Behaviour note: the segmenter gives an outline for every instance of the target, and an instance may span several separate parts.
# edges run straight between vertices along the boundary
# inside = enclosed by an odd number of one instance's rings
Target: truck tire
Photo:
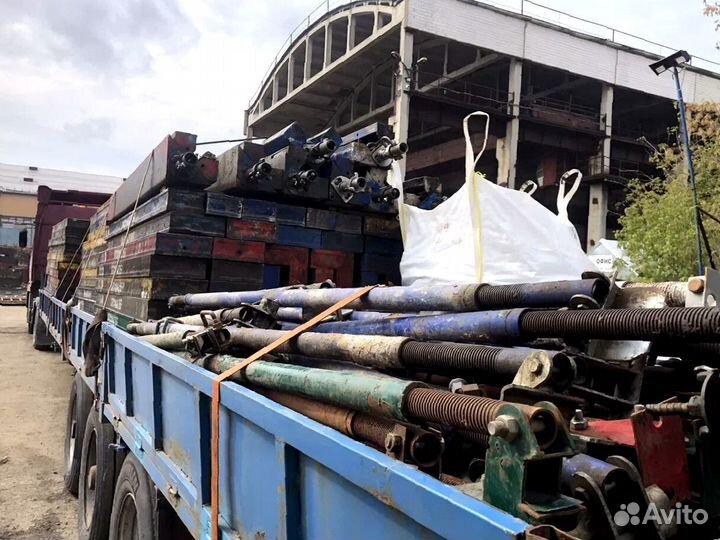
[[[27,308],[27,317],[26,315],[27,323],[27,330],[28,334],[32,335],[34,328],[34,320],[36,315],[35,313],[35,309],[34,305]]]
[[[125,459],[117,479],[110,521],[109,540],[154,540],[156,528],[156,517],[154,499],[154,487],[148,475],[141,464],[131,452]]]
[[[115,433],[111,423],[101,422],[98,412],[92,407],[87,418],[83,437],[79,473],[79,505],[78,518],[79,540],[107,540],[108,531],[113,499],[113,485],[115,473],[115,451],[109,446],[115,442]]]
[[[36,313],[33,318],[32,344],[34,349],[42,351],[49,351],[53,349],[53,340],[48,334],[47,328],[41,317]]]
[[[94,396],[83,380],[79,373],[76,373],[71,387],[67,413],[64,446],[64,463],[65,467],[64,478],[64,483],[66,490],[77,497],[78,493],[80,464],[82,443],[87,418],[93,402]]]

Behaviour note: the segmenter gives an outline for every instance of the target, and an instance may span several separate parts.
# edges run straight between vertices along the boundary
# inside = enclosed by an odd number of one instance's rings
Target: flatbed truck
[[[40,290],[37,313],[76,372],[69,403],[65,442],[65,483],[70,492],[79,493],[79,538],[109,538],[113,540],[208,540],[213,537],[211,529],[211,399],[214,374],[105,322],[93,327],[94,317]],[[432,477],[233,382],[222,382],[218,460],[220,540],[411,539],[485,540],[551,538],[538,529]],[[100,344],[100,368],[95,376],[88,376],[86,366],[94,344]]]

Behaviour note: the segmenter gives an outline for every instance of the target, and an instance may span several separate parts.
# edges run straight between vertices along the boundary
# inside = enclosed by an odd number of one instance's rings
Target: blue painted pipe
[[[377,287],[347,307],[353,309],[401,312],[442,311],[457,312],[490,309],[504,309],[520,307],[562,307],[568,305],[571,298],[578,295],[589,296],[602,303],[608,291],[607,281],[600,279],[584,279],[580,280],[526,284],[493,286],[482,284],[469,284],[403,287]],[[352,294],[358,292],[358,288],[315,288],[311,289],[278,289],[274,291],[259,291],[191,294],[170,298],[170,307],[205,309],[216,309],[226,307],[235,307],[242,303],[255,303],[263,297],[271,298],[282,307],[301,307],[316,311],[328,308]]]
[[[410,313],[392,313],[373,311],[343,310],[343,320],[355,321],[378,320],[382,320],[391,317],[403,317],[416,316],[416,314]],[[282,307],[278,309],[276,316],[279,321],[291,323],[300,323],[310,319],[312,314],[311,312],[306,318],[303,314],[303,308],[297,307]]]
[[[521,337],[520,319],[525,310],[520,308],[511,310],[503,310],[457,313],[391,318],[380,320],[332,322],[319,324],[312,331],[322,333],[334,333],[409,337],[423,341],[432,340],[455,341],[481,341]]]
[[[561,480],[563,484],[568,486],[572,485],[572,478],[578,471],[588,475],[602,487],[608,478],[615,474],[619,468],[604,461],[585,454],[578,454],[570,458],[564,458],[561,476]]]
[[[299,323],[304,321],[302,308],[292,307],[284,307],[280,308],[279,307],[275,317],[280,321],[285,321],[290,322]]]

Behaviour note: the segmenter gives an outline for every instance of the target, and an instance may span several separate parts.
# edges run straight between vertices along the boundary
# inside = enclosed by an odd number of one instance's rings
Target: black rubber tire
[[[52,343],[45,343],[48,341],[52,342],[51,338],[47,338],[47,329],[45,324],[41,317],[36,313],[33,319],[32,344],[34,349],[41,351],[49,351],[53,349]]]
[[[66,490],[77,497],[78,492],[82,441],[89,412],[92,407],[94,396],[83,380],[79,373],[76,372],[71,388],[66,418],[66,424],[64,446],[64,483]]]
[[[79,474],[79,491],[78,528],[80,540],[107,540],[108,531],[113,499],[113,486],[115,471],[115,451],[109,446],[115,442],[115,433],[111,424],[100,421],[99,413],[92,407],[87,418],[83,438]]]
[[[32,335],[33,334],[34,326],[34,319],[36,315],[34,305],[28,308],[27,309],[27,330],[28,334]]]
[[[153,484],[143,467],[131,452],[125,459],[117,478],[110,522],[109,540],[154,540],[156,528],[156,518],[154,488]]]

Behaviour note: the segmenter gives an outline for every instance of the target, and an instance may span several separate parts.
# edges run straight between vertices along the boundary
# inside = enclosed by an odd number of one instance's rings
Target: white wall
[[[647,67],[654,59],[623,48],[614,44],[602,42],[590,37],[584,37],[529,20],[519,15],[505,14],[480,5],[461,0],[404,0],[408,3],[407,16],[407,27],[516,57],[649,94],[675,99],[676,95],[672,78],[669,73],[658,77]],[[683,78],[683,88],[687,102],[720,101],[720,79],[696,72],[687,70]]]

